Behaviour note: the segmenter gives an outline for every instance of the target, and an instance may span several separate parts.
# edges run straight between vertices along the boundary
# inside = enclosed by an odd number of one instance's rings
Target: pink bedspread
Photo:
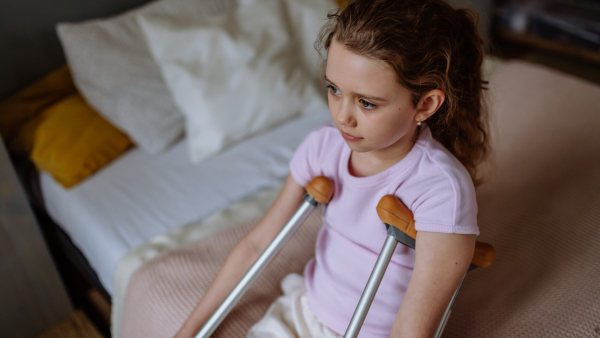
[[[496,261],[491,267],[471,272],[467,278],[443,337],[600,337],[600,87],[566,75],[524,62],[509,62],[491,79],[492,139],[496,157],[487,164],[488,181],[478,189],[480,241],[492,243],[496,249]],[[126,297],[121,337],[171,337],[189,314],[232,247],[252,227],[249,223],[203,241],[164,254],[148,262],[136,272],[130,283]],[[314,250],[314,239],[320,223],[318,214],[314,213],[231,314],[214,337],[244,337],[248,328],[260,318],[270,303],[280,294],[279,281],[288,271],[300,272]]]
[[[136,271],[129,284],[125,300],[120,337],[124,338],[137,337],[171,337],[175,334],[201,298],[228,255],[235,245],[259,220],[254,220],[178,249],[167,252],[149,261]],[[225,338],[244,337],[249,328],[262,317],[271,303],[282,294],[279,283],[286,274],[293,272],[302,274],[304,266],[314,254],[316,236],[321,225],[321,213],[319,208],[313,212],[296,232],[277,256],[259,277],[217,330],[212,336]]]

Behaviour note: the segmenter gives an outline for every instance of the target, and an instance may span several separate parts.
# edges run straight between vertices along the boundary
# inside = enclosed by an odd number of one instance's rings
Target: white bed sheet
[[[225,209],[245,198],[258,195],[261,191],[278,186],[285,178],[289,171],[288,163],[298,145],[314,127],[330,119],[327,107],[323,106],[321,110],[297,118],[234,146],[213,158],[196,165],[190,163],[185,140],[180,142],[167,152],[156,155],[149,155],[138,149],[131,150],[90,178],[70,190],[65,190],[46,174],[41,175],[41,186],[48,213],[65,231],[85,256],[108,292],[113,295],[113,279],[118,260],[131,250],[157,236],[202,219],[219,210]]]

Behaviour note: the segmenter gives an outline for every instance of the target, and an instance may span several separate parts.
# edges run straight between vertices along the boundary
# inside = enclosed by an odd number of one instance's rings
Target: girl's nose
[[[337,122],[342,125],[349,127],[355,127],[356,125],[356,120],[353,113],[352,109],[351,104],[350,104],[346,102],[342,102],[339,107],[336,116]]]

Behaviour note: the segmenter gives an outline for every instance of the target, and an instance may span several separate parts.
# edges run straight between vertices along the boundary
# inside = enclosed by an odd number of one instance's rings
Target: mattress
[[[66,191],[48,175],[42,174],[40,184],[47,211],[52,218],[71,238],[73,242],[85,255],[105,289],[112,295],[114,290],[113,279],[118,261],[131,250],[155,237],[203,219],[217,211],[225,209],[237,202],[278,186],[282,183],[289,171],[288,163],[298,145],[312,129],[330,119],[327,107],[297,118],[235,145],[216,156],[196,165],[190,162],[185,139],[181,141],[168,151],[157,155],[150,155],[138,149],[131,150],[93,176],[72,189]]]

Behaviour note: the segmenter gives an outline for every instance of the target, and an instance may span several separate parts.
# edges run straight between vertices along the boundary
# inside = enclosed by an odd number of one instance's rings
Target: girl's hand
[[[433,337],[445,311],[450,301],[466,272],[472,259],[476,240],[476,235],[434,233],[421,231],[417,233],[416,244],[416,257],[414,270],[409,285],[392,328],[391,337],[425,337],[429,338]]]

